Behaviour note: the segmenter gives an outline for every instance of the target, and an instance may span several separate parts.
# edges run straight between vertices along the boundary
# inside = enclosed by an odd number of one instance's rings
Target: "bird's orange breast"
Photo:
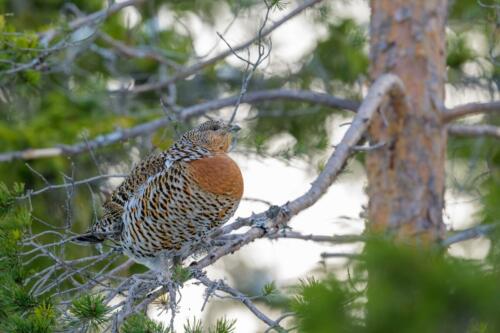
[[[188,171],[193,179],[202,190],[218,195],[228,196],[238,200],[241,199],[243,192],[243,180],[241,172],[237,164],[226,154],[217,154],[217,155],[197,160],[192,161],[188,163]]]

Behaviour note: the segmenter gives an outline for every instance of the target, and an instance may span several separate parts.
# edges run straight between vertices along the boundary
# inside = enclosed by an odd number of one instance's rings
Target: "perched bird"
[[[152,269],[164,269],[164,258],[178,258],[202,243],[212,231],[226,222],[235,212],[243,193],[243,179],[239,167],[227,154],[234,141],[234,133],[239,130],[238,126],[210,120],[187,132],[166,151],[149,156],[134,167],[130,174],[103,205],[104,214],[90,229],[88,233],[80,236],[75,240],[82,242],[101,242],[108,239],[115,241],[128,256]]]

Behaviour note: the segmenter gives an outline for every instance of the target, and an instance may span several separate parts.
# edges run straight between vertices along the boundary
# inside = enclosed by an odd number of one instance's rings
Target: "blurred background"
[[[181,120],[175,117],[182,108],[240,93],[249,72],[243,58],[254,62],[258,56],[258,47],[254,42],[248,49],[203,67],[192,74],[156,89],[147,86],[171,79],[182,69],[211,58],[255,37],[264,23],[269,27],[300,5],[299,1],[275,1],[266,22],[267,4],[257,0],[191,1],[147,1],[137,6],[128,6],[115,13],[77,29],[65,31],[64,26],[79,16],[99,11],[108,4],[102,0],[62,1],[0,0],[0,153],[90,141],[101,135],[161,118],[172,119],[165,126],[125,141],[99,147],[83,153],[28,160],[6,158],[0,162],[0,180],[10,187],[16,182],[24,183],[26,189],[41,189],[49,184],[60,184],[96,176],[127,173],[133,164],[153,151],[167,149],[180,133],[206,119],[203,115]],[[279,100],[240,106],[235,120],[243,129],[232,155],[241,167],[245,182],[244,199],[235,216],[243,217],[265,210],[269,204],[282,204],[305,192],[346,130],[352,115],[346,111],[294,101]],[[256,68],[248,82],[247,92],[282,88],[310,90],[359,101],[367,89],[369,7],[367,1],[332,0],[319,3],[286,22],[262,41],[269,56]],[[208,276],[221,279],[248,295],[258,295],[266,284],[273,282],[284,293],[301,279],[333,272],[340,279],[348,279],[349,263],[345,256],[362,251],[361,243],[335,245],[299,240],[270,240],[262,239],[219,261],[208,269]],[[450,1],[449,9],[446,106],[497,99],[500,80],[499,51],[499,8],[471,0]],[[447,168],[446,220],[449,230],[462,229],[480,223],[493,223],[500,214],[500,145],[494,139],[450,137]],[[362,233],[364,229],[365,179],[362,153],[347,165],[341,177],[318,203],[292,220],[290,227],[305,234],[333,235]],[[122,178],[104,178],[85,185],[47,191],[29,199],[34,233],[48,230],[47,224],[56,227],[70,226],[72,232],[84,232],[100,213],[100,206],[107,194],[121,182]],[[198,317],[208,324],[223,316],[238,319],[236,332],[261,332],[264,326],[238,301],[213,298],[202,313],[205,287],[188,283],[184,286],[177,320],[179,330],[188,318]],[[495,248],[489,239],[481,238],[451,246],[450,254],[475,260],[486,259]],[[282,298],[278,296],[255,301],[274,317],[280,315]],[[71,258],[99,253],[95,247],[67,246],[66,255]],[[48,52],[40,32],[62,27]],[[231,106],[207,114],[212,118],[228,120],[235,108]],[[479,115],[467,119],[472,122],[500,123],[500,117]],[[133,265],[124,275],[146,271],[141,265]],[[48,263],[42,260],[33,262],[34,271],[40,270]],[[162,320],[168,318],[152,307],[149,314]],[[336,253],[339,257],[325,258],[321,253]],[[14,71],[21,64],[29,64],[26,70]]]

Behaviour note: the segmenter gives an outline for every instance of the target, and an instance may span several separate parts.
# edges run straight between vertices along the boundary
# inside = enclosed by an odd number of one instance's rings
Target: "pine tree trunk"
[[[380,110],[369,130],[370,137],[373,143],[385,142],[385,146],[369,153],[366,160],[368,179],[369,211],[370,227],[376,231],[389,232],[399,238],[409,238],[427,241],[435,241],[443,235],[444,229],[442,214],[444,203],[446,132],[441,119],[441,114],[444,97],[445,61],[445,28],[447,12],[447,0],[371,0],[370,50],[371,66],[370,74],[372,79],[389,72],[398,75],[404,83],[411,108],[407,111],[399,110],[389,104],[389,100]]]

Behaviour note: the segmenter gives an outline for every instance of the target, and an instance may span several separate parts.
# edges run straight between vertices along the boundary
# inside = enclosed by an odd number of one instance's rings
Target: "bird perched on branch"
[[[239,130],[238,126],[210,120],[187,132],[166,151],[149,156],[134,167],[130,174],[125,180],[113,193],[110,199],[103,205],[104,215],[90,228],[89,232],[76,238],[76,241],[98,243],[108,239],[115,241],[128,256],[152,269],[164,269],[164,258],[181,257],[204,241],[213,230],[228,221],[237,208],[243,193],[243,180],[239,167],[227,154],[234,140],[234,133]]]

